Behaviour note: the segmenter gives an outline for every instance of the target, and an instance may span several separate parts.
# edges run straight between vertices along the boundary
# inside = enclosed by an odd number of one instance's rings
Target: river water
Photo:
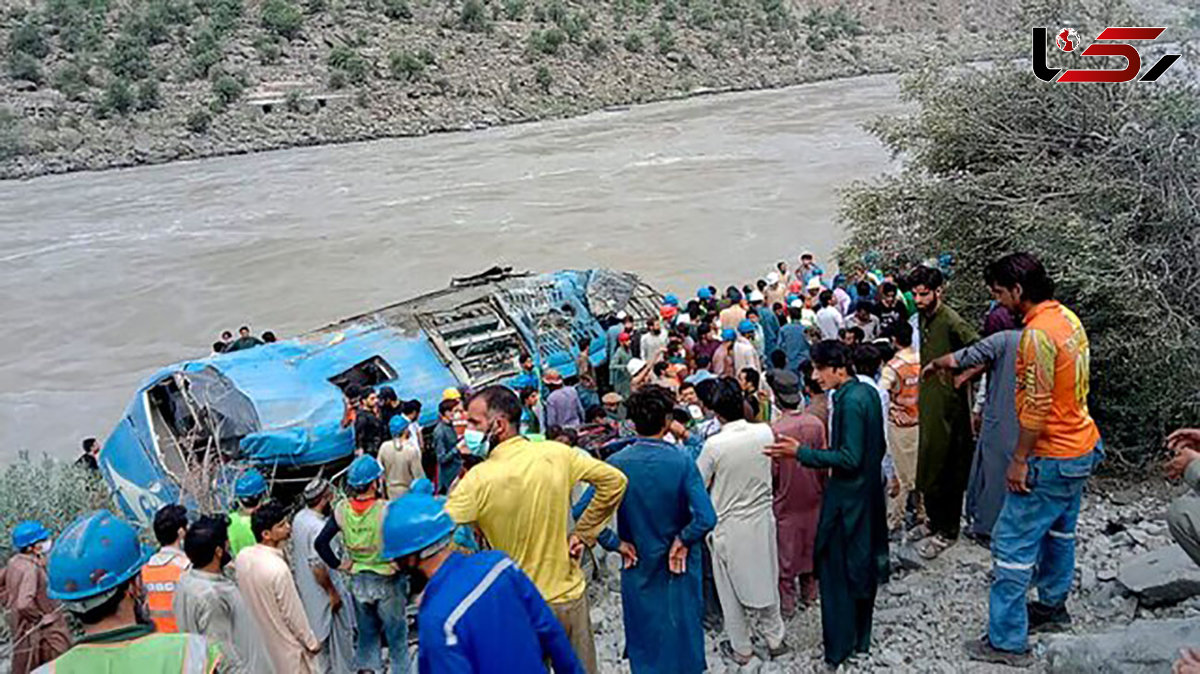
[[[0,184],[0,461],[22,450],[68,457],[77,452],[80,437],[108,435],[138,383],[161,365],[206,354],[220,331],[246,324],[285,336],[446,285],[450,278],[502,263],[538,271],[605,266],[635,271],[664,291],[692,292],[700,284],[742,283],[807,247],[824,256],[837,245],[837,189],[890,169],[890,156],[859,124],[875,116],[901,110],[895,77],[869,76],[768,91],[693,98],[562,120],[475,132],[301,149]]]

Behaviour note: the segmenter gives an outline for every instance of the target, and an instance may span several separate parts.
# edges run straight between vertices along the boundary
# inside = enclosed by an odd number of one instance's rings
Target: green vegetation
[[[223,47],[217,34],[214,30],[206,28],[200,31],[195,37],[188,50],[190,61],[191,75],[198,79],[207,78],[213,69],[223,58]]]
[[[585,52],[588,56],[595,58],[604,55],[608,50],[608,43],[603,37],[598,35],[591,38],[586,45]]]
[[[151,70],[151,62],[148,44],[142,37],[130,34],[120,34],[114,42],[108,56],[108,65],[112,73],[118,76],[138,80],[148,76]]]
[[[159,107],[161,103],[161,96],[157,82],[154,80],[147,79],[138,84],[136,94],[138,111],[147,111],[155,109]]]
[[[115,115],[123,116],[134,110],[137,100],[134,90],[129,81],[121,77],[114,77],[107,85],[101,98],[96,107],[96,115],[100,118],[108,118]]]
[[[512,21],[520,21],[524,18],[526,11],[526,0],[504,0],[503,5],[503,12],[506,19]]]
[[[266,0],[262,8],[261,19],[262,26],[267,30],[283,38],[291,40],[298,36],[304,21],[304,14],[298,6],[288,0]]]
[[[459,27],[466,31],[480,33],[490,31],[491,25],[485,7],[482,0],[466,0],[461,9],[459,19]]]
[[[331,52],[327,61],[328,66],[334,71],[343,73],[346,81],[356,85],[366,82],[369,72],[369,64],[361,54],[349,47],[343,46],[337,46]]]
[[[212,89],[214,96],[214,104],[217,110],[223,110],[240,98],[244,90],[243,84],[236,78],[230,75],[222,75],[215,80],[212,85]]]
[[[1,107],[0,112],[0,161],[6,161],[25,153],[26,146],[20,126],[20,120],[8,107]],[[0,500],[4,495],[0,494]]]
[[[80,515],[99,508],[113,508],[106,486],[100,478],[70,463],[62,462],[46,457],[39,461],[31,460],[27,452],[22,452],[18,460],[8,464],[0,475],[0,557],[6,560],[14,551],[10,548],[11,530],[20,520],[35,519],[42,523],[56,535]],[[0,152],[3,152],[3,111],[0,109]]]
[[[199,109],[190,114],[186,121],[186,125],[189,131],[196,134],[202,134],[207,132],[212,122],[212,117],[210,111],[203,109]]]
[[[40,61],[28,54],[22,53],[14,53],[9,56],[8,63],[8,70],[11,77],[20,80],[26,80],[40,84],[44,79],[44,73]]]
[[[630,32],[625,39],[623,45],[626,50],[632,53],[640,53],[643,49],[643,42],[641,36],[635,32]]]
[[[393,79],[405,81],[414,81],[420,79],[424,71],[426,64],[419,56],[407,51],[392,51],[389,55],[389,71]]]
[[[842,5],[832,10],[813,8],[803,17],[802,22],[809,32],[806,40],[808,47],[814,51],[822,51],[831,43],[841,39],[857,37],[866,30],[860,20],[849,10]],[[765,3],[773,3],[768,13],[772,20],[782,26],[787,26],[791,24],[790,14],[780,0],[761,0]],[[777,2],[781,7],[774,7]]]
[[[406,0],[384,0],[384,13],[389,19],[396,20],[408,20],[412,19],[413,15],[411,8]]]
[[[1200,287],[1200,184],[1194,179],[1200,170],[1200,90],[1188,82],[1163,80],[1150,87],[1104,84],[1074,87],[1043,85],[1023,66],[998,63],[986,70],[964,69],[926,72],[907,78],[902,91],[916,112],[876,123],[872,130],[905,163],[900,173],[854,187],[845,198],[842,212],[849,239],[839,254],[840,268],[853,271],[869,259],[888,269],[901,269],[948,251],[954,256],[953,278],[945,297],[971,321],[981,317],[990,297],[980,274],[987,263],[1009,251],[1028,251],[1039,257],[1057,283],[1057,296],[1080,317],[1089,334],[1091,360],[1089,408],[1102,430],[1112,467],[1147,462],[1158,454],[1166,431],[1195,420],[1195,383],[1200,375],[1200,294],[1186,290]]]
[[[32,16],[27,16],[10,34],[8,42],[9,53],[23,53],[39,60],[44,59],[50,52],[50,46],[43,34],[42,24]]]
[[[664,21],[660,21],[652,32],[652,36],[657,46],[659,53],[664,55],[674,50],[676,42],[674,34],[668,24]]]
[[[549,93],[553,80],[549,67],[542,65],[537,68],[535,76],[535,80],[538,85],[545,93]]]
[[[266,35],[262,35],[255,39],[254,46],[258,54],[260,63],[264,65],[270,65],[278,63],[282,56],[282,49],[278,41],[270,36]]]
[[[537,53],[552,55],[557,54],[562,46],[568,39],[567,34],[562,30],[556,27],[540,31],[535,30],[530,34],[529,43],[530,50]]]
[[[68,100],[79,101],[83,99],[90,86],[85,69],[74,63],[67,63],[56,71],[53,78],[53,86],[63,94]]]

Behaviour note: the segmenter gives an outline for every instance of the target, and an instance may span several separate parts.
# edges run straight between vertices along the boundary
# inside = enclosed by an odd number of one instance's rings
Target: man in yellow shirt
[[[627,479],[619,470],[560,443],[547,441],[534,443],[518,434],[522,406],[516,394],[505,386],[489,386],[472,397],[467,408],[467,429],[463,439],[474,455],[487,455],[487,459],[469,471],[450,495],[445,508],[457,524],[475,524],[493,548],[507,553],[533,581],[567,632],[575,652],[589,674],[597,672],[595,648],[585,590],[585,579],[577,560],[584,545],[593,545],[601,528],[615,512],[625,492]],[[567,535],[571,488],[580,480],[594,486],[594,497],[576,524],[574,534]]]

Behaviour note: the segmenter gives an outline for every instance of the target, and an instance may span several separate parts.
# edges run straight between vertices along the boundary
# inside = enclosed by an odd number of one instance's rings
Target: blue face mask
[[[466,429],[463,439],[467,448],[472,454],[481,458],[486,458],[489,451],[488,440],[487,434],[481,431],[473,429]]]

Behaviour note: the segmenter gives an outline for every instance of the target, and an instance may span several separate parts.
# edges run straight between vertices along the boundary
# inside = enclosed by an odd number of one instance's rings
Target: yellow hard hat
[[[452,387],[444,389],[442,396],[443,400],[457,400],[461,399],[462,395],[460,391],[457,388]]]

